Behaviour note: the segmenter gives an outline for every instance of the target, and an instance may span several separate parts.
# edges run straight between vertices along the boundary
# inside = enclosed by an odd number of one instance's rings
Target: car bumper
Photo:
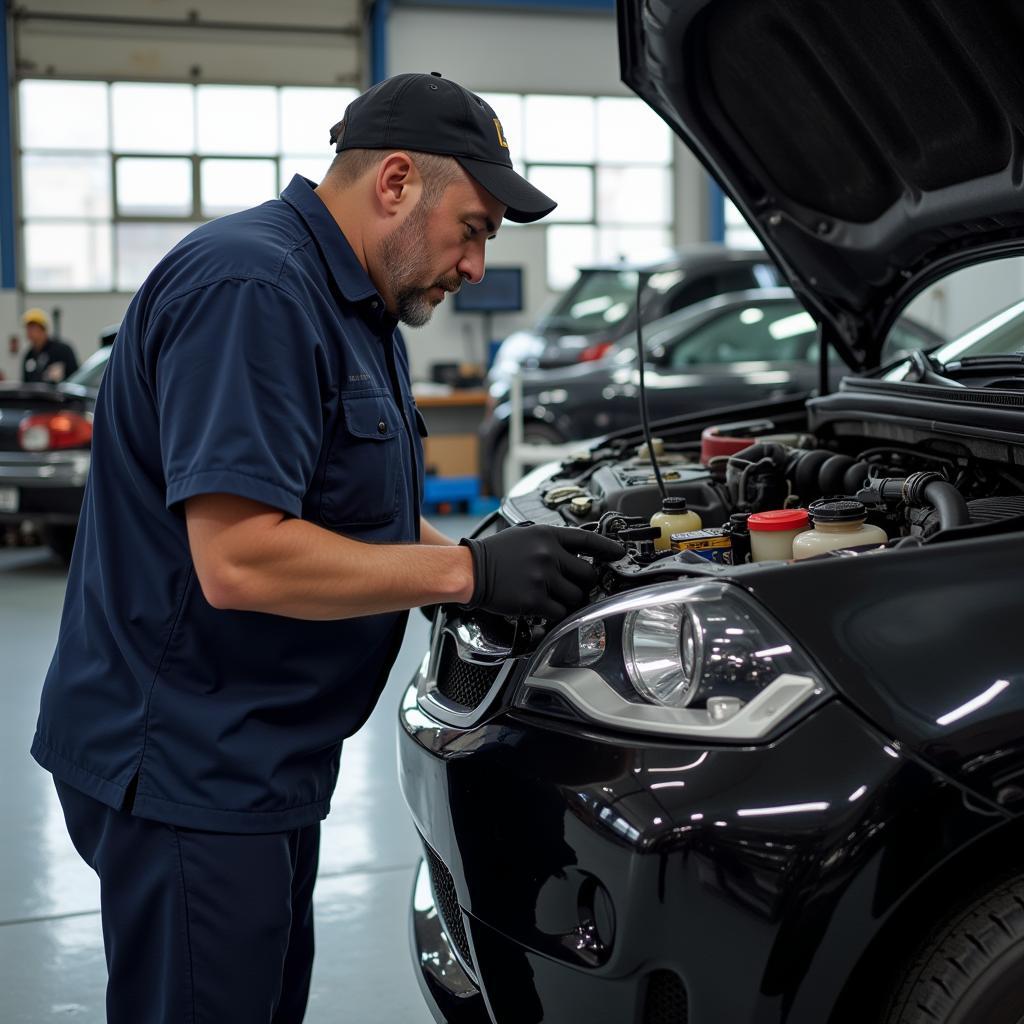
[[[559,1024],[578,1021],[709,1024],[730,1021],[823,1024],[836,1004],[849,973],[892,909],[941,860],[992,826],[992,816],[966,807],[953,786],[899,752],[852,711],[833,700],[768,747],[714,748],[623,739],[507,711],[466,730],[443,725],[423,712],[413,685],[405,694],[400,714],[399,766],[402,789],[425,847],[435,899],[413,907],[413,946],[424,993],[438,1021]],[[942,823],[941,837],[922,838],[921,818]]]
[[[0,523],[13,523],[29,520],[49,524],[73,524],[78,520],[90,463],[90,452],[81,450],[55,453],[0,453],[0,491],[6,500],[0,504]],[[10,507],[7,503],[12,492],[14,496],[14,508]]]

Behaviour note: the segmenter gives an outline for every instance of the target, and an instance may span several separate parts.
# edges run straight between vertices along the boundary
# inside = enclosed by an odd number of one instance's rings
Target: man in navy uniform
[[[319,833],[338,775],[342,740],[361,727],[375,704],[401,642],[408,608],[444,602],[557,620],[584,602],[597,573],[589,560],[619,557],[619,545],[584,531],[527,525],[456,544],[421,518],[422,432],[397,322],[422,325],[448,292],[484,276],[484,247],[503,219],[534,222],[555,205],[514,171],[499,120],[489,105],[453,82],[427,74],[392,77],[355,100],[332,133],[338,155],[319,187],[296,175],[279,200],[204,225],[159,262],[131,303],[105,374],[95,415],[91,468],[55,654],[45,682],[32,755],[53,774],[72,840],[99,875],[108,972],[107,1013],[112,1024],[299,1022],[305,1010],[313,953],[312,907]]]

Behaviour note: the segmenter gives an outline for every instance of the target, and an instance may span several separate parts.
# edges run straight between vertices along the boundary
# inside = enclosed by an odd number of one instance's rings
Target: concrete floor
[[[99,881],[71,847],[50,777],[28,755],[38,708],[38,692],[53,650],[65,584],[65,571],[44,549],[0,550],[0,817],[4,824],[0,853],[0,1020],[5,1024],[36,1024],[55,1020],[99,1024],[104,1020],[105,970],[99,912]],[[324,823],[319,877],[315,895],[317,950],[307,1024],[366,1024],[428,1024],[433,1020],[423,1003],[414,975],[407,939],[407,912],[419,848],[397,785],[395,736],[397,699],[421,661],[427,640],[427,622],[414,612],[399,659],[379,705],[360,733],[346,742],[332,812]],[[461,516],[437,524],[454,537],[470,530],[473,521]]]

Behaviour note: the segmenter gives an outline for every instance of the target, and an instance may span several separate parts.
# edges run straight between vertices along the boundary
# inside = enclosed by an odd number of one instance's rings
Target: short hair
[[[440,200],[449,186],[459,180],[462,172],[460,166],[453,157],[405,149],[416,165],[423,182],[423,200],[428,208],[435,206]],[[402,147],[392,149],[354,149],[344,150],[337,154],[328,169],[327,176],[340,186],[348,186],[353,184],[369,171],[377,166],[386,155]],[[343,122],[338,127],[343,131]]]

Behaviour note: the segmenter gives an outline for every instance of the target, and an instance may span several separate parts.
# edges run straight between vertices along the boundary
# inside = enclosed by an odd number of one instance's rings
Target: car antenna
[[[637,295],[636,304],[637,326],[636,336],[637,340],[637,352],[639,371],[639,401],[642,427],[653,471],[663,500],[667,497],[667,492],[657,460],[652,440],[649,422],[645,384],[645,354],[643,341],[641,300],[643,287],[643,277],[642,272],[637,270]]]

